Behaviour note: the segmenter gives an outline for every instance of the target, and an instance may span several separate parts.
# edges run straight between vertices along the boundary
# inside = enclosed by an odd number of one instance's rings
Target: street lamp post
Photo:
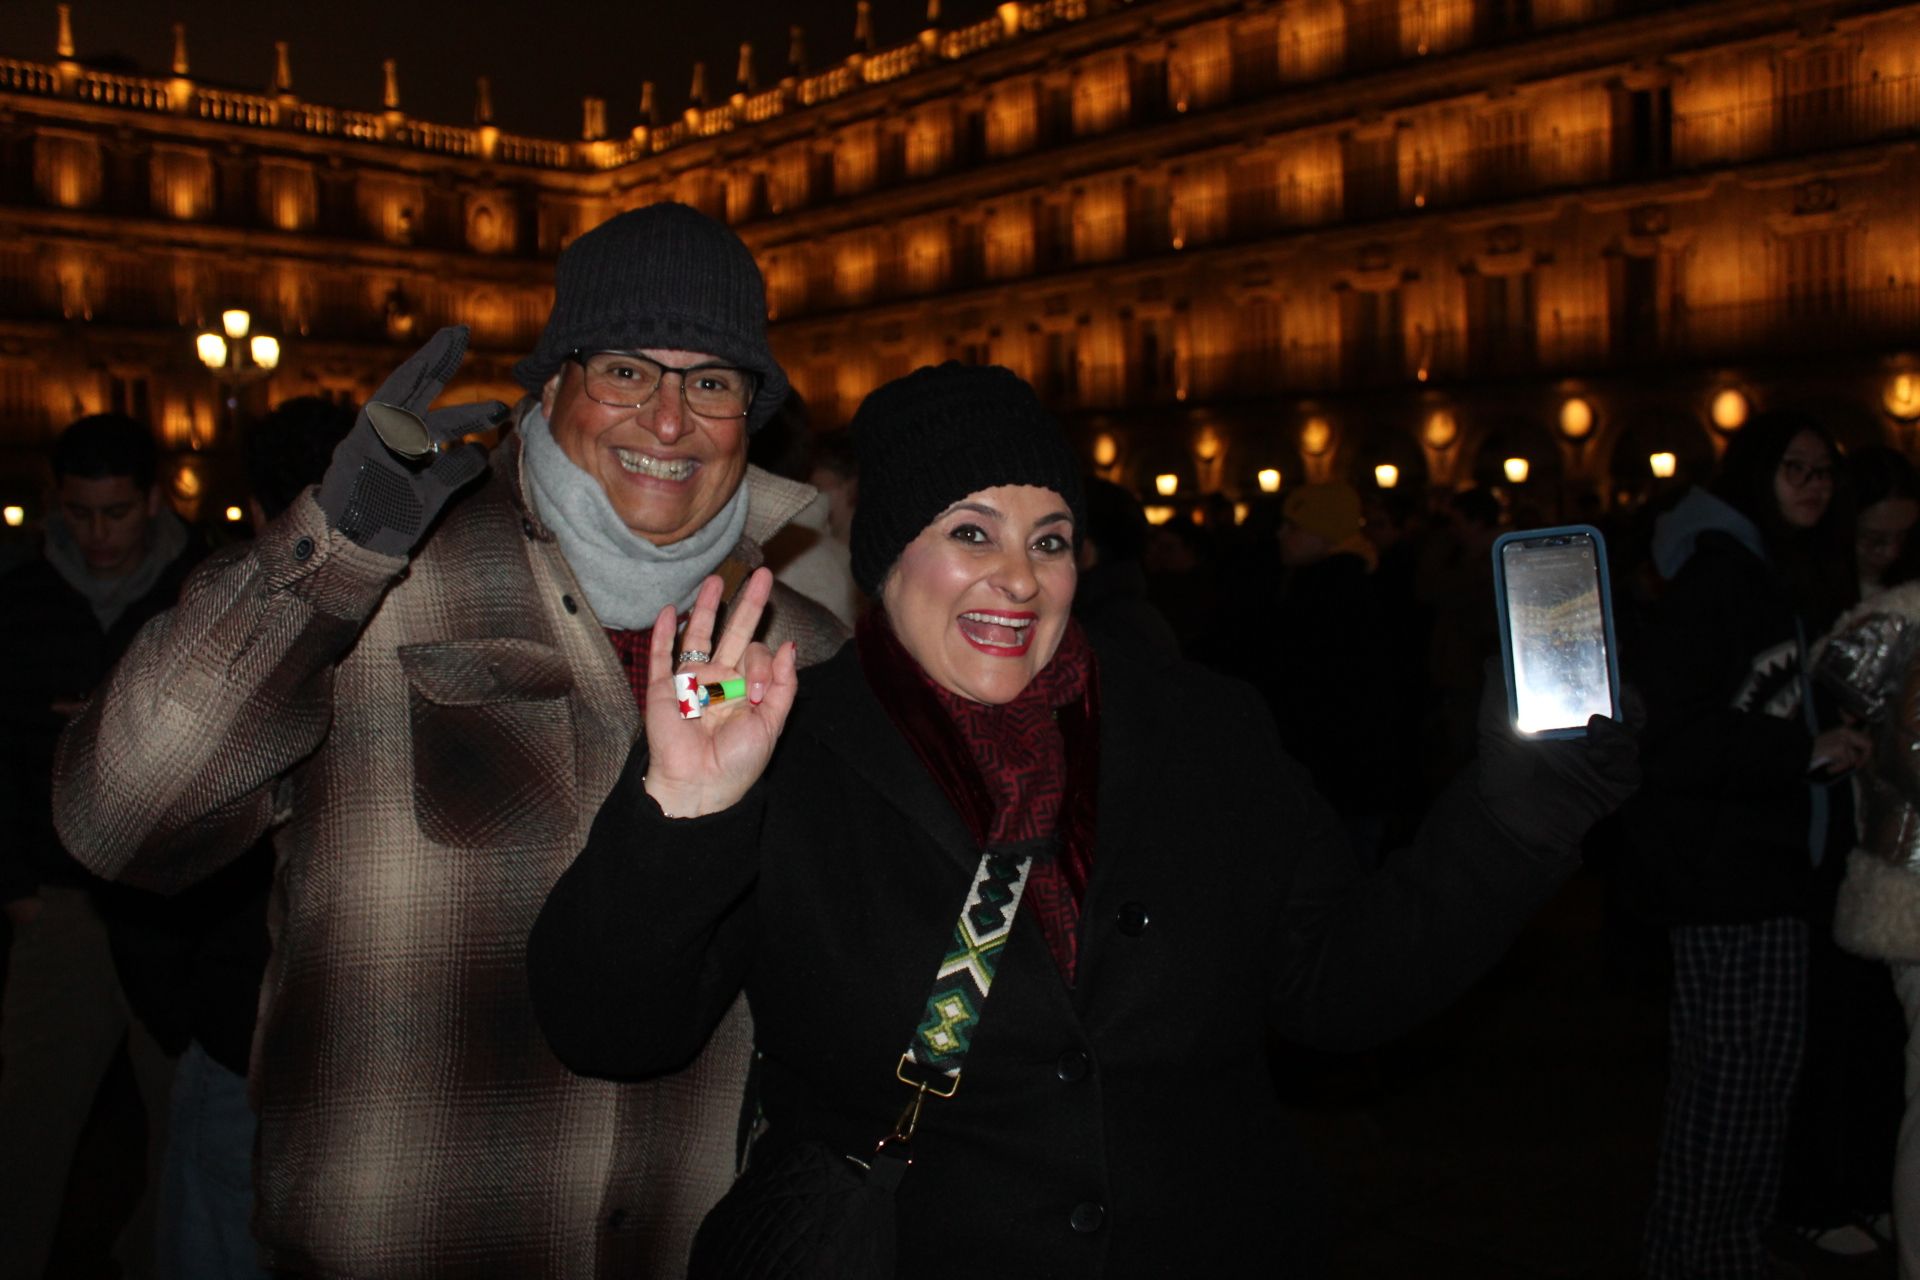
[[[204,330],[195,336],[195,350],[200,361],[222,385],[229,430],[237,429],[239,413],[238,395],[242,387],[271,375],[278,366],[281,352],[278,339],[268,334],[252,332],[252,316],[244,309],[234,308],[222,312],[220,328]],[[193,445],[197,449],[200,443],[196,437]]]
[[[198,412],[191,414],[187,456],[177,458],[171,484],[182,514],[195,521],[203,504],[211,503],[213,511],[223,509],[228,523],[238,523],[244,514],[240,507],[228,504],[233,495],[244,491],[238,476],[239,431],[241,426],[240,398],[243,388],[271,376],[281,360],[280,341],[274,336],[253,331],[253,317],[243,308],[222,311],[219,326],[196,333],[194,341],[195,355],[217,382],[225,408],[225,441],[201,437]]]

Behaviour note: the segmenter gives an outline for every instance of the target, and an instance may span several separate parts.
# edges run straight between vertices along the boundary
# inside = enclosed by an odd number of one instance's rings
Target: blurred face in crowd
[[[852,516],[857,497],[857,478],[844,475],[830,467],[819,466],[812,469],[807,482],[827,496],[829,503],[828,531],[832,537],[843,543],[849,542]]]
[[[69,475],[61,478],[56,491],[57,504],[91,575],[101,578],[118,578],[138,568],[148,548],[151,523],[159,514],[163,499],[157,485],[142,490],[131,476],[82,477]]]
[[[1331,545],[1324,536],[1306,529],[1292,520],[1284,520],[1278,535],[1278,541],[1281,563],[1288,567],[1299,567],[1316,563],[1326,558],[1331,549]]]
[[[1856,521],[1856,559],[1862,580],[1878,584],[1903,553],[1912,528],[1920,518],[1920,503],[1910,498],[1890,497],[1874,503],[1860,512]]]
[[[1833,459],[1824,441],[1812,431],[1802,431],[1791,439],[1775,472],[1774,490],[1781,514],[1788,524],[1798,529],[1810,529],[1819,523],[1830,505],[1834,486],[1834,468]]]
[[[1054,656],[1067,624],[1076,582],[1073,522],[1065,500],[1050,489],[1023,485],[995,487],[970,494],[944,511],[905,548],[881,588],[882,601],[895,634],[926,674],[946,691],[983,704],[1003,704],[1016,698]]]
[[[599,483],[622,522],[635,534],[659,546],[681,541],[709,523],[734,495],[746,471],[747,419],[703,417],[687,408],[680,374],[668,373],[640,408],[602,403],[588,395],[584,366],[569,359],[542,389],[542,406],[554,439],[566,456]],[[666,349],[646,349],[633,353],[672,368],[696,369],[725,363],[710,354]]]

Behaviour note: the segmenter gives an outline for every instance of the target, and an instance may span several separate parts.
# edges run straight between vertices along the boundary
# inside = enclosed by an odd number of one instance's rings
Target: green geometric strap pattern
[[[963,1062],[980,1019],[1032,867],[1032,843],[1013,850],[989,850],[983,854],[972,887],[955,926],[951,947],[941,963],[924,1007],[924,1015],[904,1057],[929,1078],[944,1076],[956,1087]]]

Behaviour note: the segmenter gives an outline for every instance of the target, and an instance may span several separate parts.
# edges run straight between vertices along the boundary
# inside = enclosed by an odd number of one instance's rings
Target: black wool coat
[[[1314,1180],[1276,1102],[1267,1064],[1270,1035],[1327,1048],[1360,1047],[1394,1035],[1446,1004],[1501,953],[1525,918],[1566,876],[1573,856],[1516,847],[1467,786],[1446,795],[1415,845],[1366,875],[1301,769],[1282,755],[1270,716],[1250,689],[1187,665],[1154,673],[1102,651],[1096,851],[1084,905],[1077,985],[1066,986],[1031,915],[1018,917],[954,1099],[929,1101],[898,1198],[901,1274],[1114,1277],[1319,1273]],[[670,1070],[688,1060],[743,986],[753,1008],[768,1145],[816,1138],[866,1156],[910,1097],[893,1072],[914,1031],[980,855],[961,820],[873,695],[850,646],[802,676],[801,696],[766,777],[733,809],[693,820],[666,820],[644,791],[638,754],[602,810],[586,848],[549,897],[529,942],[535,1008],[555,1052],[577,1071],[622,1079]]]
[[[1800,672],[1795,609],[1784,580],[1757,555],[1727,533],[1708,531],[1662,596],[1635,648],[1622,654],[1649,711],[1642,735],[1645,784],[1619,813],[1629,850],[1619,869],[1624,899],[1643,918],[1663,924],[1727,924],[1831,912],[1831,902],[1820,895],[1809,849],[1811,806],[1806,772],[1813,739],[1799,705]],[[1838,861],[1846,847],[1850,788],[1828,787],[1832,825],[1828,849]],[[1817,638],[1819,622],[1806,625],[1807,643]]]

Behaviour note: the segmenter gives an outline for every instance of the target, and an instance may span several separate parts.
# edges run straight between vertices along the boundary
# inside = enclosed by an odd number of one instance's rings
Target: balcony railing
[[[1414,141],[1384,163],[1285,175],[1269,185],[1237,188],[1223,195],[1174,189],[1159,206],[1138,202],[1123,212],[1084,217],[1065,254],[1035,254],[1036,269],[1069,269],[1111,261],[1117,256],[1139,257],[1261,239],[1303,230],[1546,195],[1793,154],[1920,136],[1920,73],[1672,117],[1672,135],[1647,155],[1628,157],[1618,149],[1628,144],[1610,128],[1568,132],[1541,131],[1446,151],[1425,151]],[[881,295],[892,299],[978,285],[986,279],[982,272],[955,272],[923,285],[904,272],[888,271]],[[849,305],[850,300],[817,290],[791,316]]]
[[[1920,328],[1920,287],[1829,294],[1817,299],[1780,298],[1674,310],[1647,341],[1626,342],[1605,316],[1568,321],[1544,316],[1534,324],[1408,332],[1402,340],[1310,344],[1289,341],[1275,348],[1194,358],[1190,363],[1190,400],[1242,400],[1445,384],[1463,380],[1560,376],[1699,364],[1718,365],[1787,356],[1864,352],[1909,345]],[[1069,388],[1060,388],[1057,403],[1063,408],[1112,407]],[[1138,388],[1141,380],[1129,370],[1124,385]]]

